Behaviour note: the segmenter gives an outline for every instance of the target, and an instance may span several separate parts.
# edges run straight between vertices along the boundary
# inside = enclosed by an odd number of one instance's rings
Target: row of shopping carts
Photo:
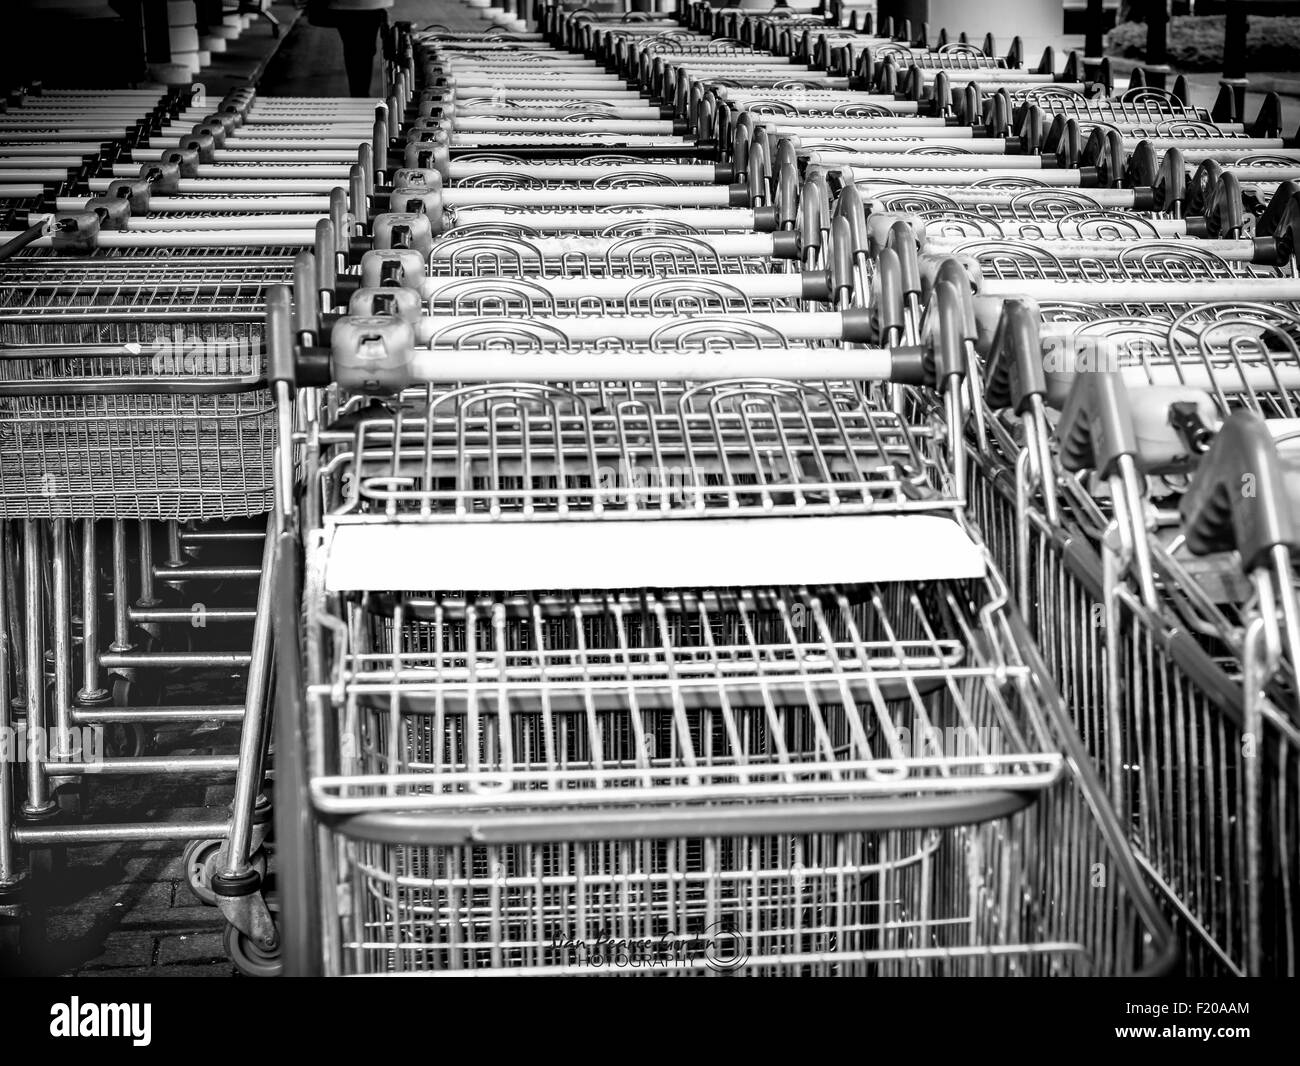
[[[65,848],[109,842],[177,841],[193,893],[226,916],[226,947],[245,973],[276,973],[278,950],[266,849],[270,825],[271,539],[267,537],[277,436],[275,405],[267,389],[263,328],[267,290],[294,277],[294,255],[330,231],[345,246],[380,173],[373,149],[388,142],[386,122],[406,105],[396,84],[389,99],[269,99],[247,90],[213,101],[202,91],[15,91],[0,118],[0,186],[6,231],[0,237],[0,711],[6,753],[0,764],[0,910],[5,952],[25,951],[40,966],[40,909]],[[182,793],[168,783],[192,780],[234,781],[230,814],[194,821],[166,815],[127,822],[96,817],[91,782],[128,776],[141,778],[140,810]]]
[[[1294,973],[1298,770],[1288,440],[1300,307],[1294,248],[1300,156],[1282,136],[1275,100],[1251,120],[1143,86],[1115,96],[1105,67],[1049,53],[1030,71],[1020,50],[894,32],[856,11],[750,13],[690,4],[671,14],[540,6],[531,33],[398,26],[387,36],[384,102],[231,99],[137,127],[89,173],[6,269],[119,270],[65,303],[62,283],[14,314],[12,434],[35,479],[75,472],[32,513],[8,510],[6,648],[24,722],[89,722],[74,668],[55,667],[53,715],[35,694],[49,647],[59,665],[103,597],[125,619],[111,647],[83,637],[83,676],[200,665],[166,643],[184,621],[156,598],[205,570],[190,554],[269,508],[262,564],[239,571],[259,585],[245,706],[232,821],[202,829],[191,882],[223,905],[232,955],[246,972],[325,973],[1035,974]],[[150,316],[252,338],[256,369],[244,375],[140,359]],[[0,884],[21,885],[20,849],[100,831],[38,822],[66,768],[55,764],[16,810],[0,806]],[[267,698],[275,677],[273,894],[265,871]],[[127,405],[85,449],[47,446],[105,421],[98,403]],[[154,460],[176,459],[167,491],[134,491]],[[109,477],[98,464],[122,438],[139,460]],[[153,721],[120,697],[111,721]],[[95,519],[112,526],[112,554],[99,549]],[[68,539],[84,580],[69,592]],[[192,834],[157,824],[125,836]],[[137,753],[130,773],[165,768]]]
[[[1202,745],[1183,766],[1137,746],[1108,762],[1115,702],[1140,691],[1108,653],[1062,663],[1059,626],[1083,624],[1040,591],[1046,572],[1016,551],[1028,510],[1051,497],[1045,529],[1068,531],[1063,473],[1004,487],[1060,461],[1053,435],[1072,425],[1022,383],[1091,326],[1171,298],[1201,308],[1210,280],[1260,281],[1260,307],[1287,300],[1287,225],[1269,212],[1291,159],[1277,132],[1223,122],[1158,91],[1117,97],[1074,56],[1030,71],[966,43],[930,48],[787,13],[600,14],[544,8],[536,35],[414,30],[399,48],[416,86],[373,244],[337,257],[327,292],[318,261],[271,294],[267,331],[281,427],[276,631],[302,637],[279,644],[277,859],[288,964],[295,973],[1133,974],[1174,969],[1180,941],[1194,970],[1287,971],[1286,883],[1288,739],[1259,736],[1257,764],[1208,715],[1176,725],[1155,696],[1134,726]],[[1094,514],[1133,540],[1147,512],[1111,490],[1087,494]],[[1239,711],[1249,704],[1227,646],[1203,650]],[[1122,623],[1084,611],[1098,641],[1128,639]],[[1035,284],[1069,287],[1059,303],[1025,300]],[[1143,834],[1178,838],[1171,868]],[[1250,774],[1274,792],[1247,813]],[[1220,428],[1203,402],[1202,446]],[[1110,604],[1132,580],[1115,566]],[[1260,828],[1282,813],[1277,840]]]
[[[982,365],[983,396],[970,396],[968,512],[1014,585],[1020,610],[1043,650],[1149,878],[1181,932],[1187,964],[1194,972],[1295,973],[1297,715],[1288,635],[1294,606],[1287,534],[1286,444],[1292,407],[1289,378],[1296,355],[1295,144],[1279,137],[1276,101],[1269,101],[1254,124],[1218,120],[1172,96],[1142,89],[1113,101],[1057,84],[1046,90],[981,71],[971,77],[1007,90],[1003,104],[989,106],[996,135],[1015,128],[1022,142],[1002,147],[948,138],[947,127],[905,146],[876,131],[845,133],[824,101],[767,91],[746,137],[787,138],[806,179],[824,183],[855,216],[865,210],[863,244],[886,278],[898,251],[902,286],[880,286],[881,319],[917,322],[916,302],[948,282],[973,296],[966,329]],[[747,90],[724,83],[722,97]]]

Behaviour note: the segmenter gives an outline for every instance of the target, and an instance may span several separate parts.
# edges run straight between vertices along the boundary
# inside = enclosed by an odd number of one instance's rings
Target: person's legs
[[[380,11],[341,12],[338,27],[344,50],[344,64],[350,95],[356,97],[369,96],[378,33],[386,12]]]

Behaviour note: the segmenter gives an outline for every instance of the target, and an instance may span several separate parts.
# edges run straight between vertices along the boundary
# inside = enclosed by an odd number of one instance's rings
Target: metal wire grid
[[[1215,253],[1198,248],[1190,241],[1143,242],[1132,247],[1118,243],[1113,257],[1086,256],[1066,259],[1054,254],[1048,246],[980,238],[961,245],[960,253],[978,259],[985,277],[1093,282],[1136,281],[1181,282],[1278,276],[1274,269],[1266,273],[1246,262],[1230,261]]]
[[[125,247],[99,247],[94,250],[94,262],[138,259],[165,259],[191,257],[193,253],[188,249],[180,247],[150,246],[147,242],[147,234],[143,231],[137,231],[131,235],[140,241],[139,246]],[[257,247],[247,246],[223,246],[213,245],[204,249],[206,257],[233,261],[244,261],[252,257],[277,257],[290,259],[302,248],[298,246],[266,245]],[[64,254],[52,248],[29,248],[13,260],[14,264],[42,260],[54,262],[67,261]],[[174,231],[155,231],[169,237],[174,235]]]
[[[267,286],[291,281],[291,263],[284,260],[209,260],[205,257],[161,261],[124,259],[65,260],[61,259],[17,260],[0,269],[0,345],[118,344],[157,345],[223,338],[241,341],[260,340]]]
[[[822,833],[424,848],[348,842],[344,846],[339,897],[342,966],[346,973],[494,971],[524,973],[923,976],[1122,975],[1138,970],[1145,929],[1122,878],[1089,883],[1088,871],[1113,867],[1113,858],[1074,779],[1067,777],[1012,819],[959,828],[881,833]]]
[[[797,103],[778,99],[749,100],[743,105],[746,111],[759,116],[802,116],[818,118],[864,118],[888,116],[895,113],[888,106],[865,103],[834,103],[828,99],[823,107],[815,106],[808,98]]]
[[[880,202],[882,210],[939,219],[951,218],[980,225],[997,224],[1003,222],[1017,223],[1023,226],[1038,224],[1045,226],[1044,233],[1051,233],[1057,225],[1077,216],[1084,217],[1096,213],[1125,218],[1131,226],[1142,227],[1147,224],[1143,215],[1130,211],[1119,212],[1101,209],[1093,198],[1083,191],[1045,187],[1031,188],[1010,197],[1007,204],[977,203],[966,204],[948,191],[901,185],[896,188],[872,190],[871,198]]]
[[[0,518],[80,518],[203,519],[243,517],[264,513],[271,505],[271,459],[275,442],[275,410],[262,391],[211,396],[55,395],[20,400],[0,398]]]
[[[504,170],[478,173],[459,178],[455,182],[455,188],[519,189],[539,190],[576,188],[611,189],[631,189],[647,187],[678,186],[679,182],[666,176],[647,171],[603,175],[589,182],[573,180],[561,180],[539,177],[524,170]],[[502,161],[518,164],[521,160],[504,157]],[[636,163],[635,159],[626,159],[624,163]],[[483,156],[478,156],[476,161],[483,161]]]
[[[1187,122],[1214,126],[1214,121],[1208,109],[1186,106],[1166,92],[1149,88],[1132,89],[1117,98],[1085,98],[1071,92],[1053,91],[1046,86],[1040,102],[1051,105],[1052,110],[1084,122],[1112,122],[1127,125],[1148,124],[1151,130],[1156,131],[1171,123]]]
[[[1065,211],[1063,202],[1058,202],[1055,217],[1027,219],[1016,210],[987,205],[936,207],[912,212],[917,219],[925,223],[927,236],[945,238],[982,238],[1036,240],[1046,239],[1115,240],[1161,239],[1161,233],[1152,222],[1139,215],[1094,207]]]
[[[865,393],[773,381],[726,381],[697,385],[602,385],[581,393],[550,386],[469,386],[438,394],[428,387],[420,403],[389,410],[366,408],[351,416],[355,427],[322,438],[335,448],[322,468],[323,496],[331,518],[421,516],[461,521],[540,518],[699,517],[714,515],[950,511],[954,505],[932,432],[875,405]]]
[[[21,258],[0,268],[0,391],[9,390],[0,400],[0,513],[5,517],[234,518],[263,513],[270,504],[275,409],[259,386],[264,379],[262,327],[266,286],[291,279],[291,264],[276,258],[217,259],[179,256],[81,259]],[[126,391],[132,381],[140,383],[139,392]]]
[[[968,70],[1010,70],[1004,59],[989,56],[974,48],[948,48],[933,52],[916,50],[903,45],[886,45],[872,49],[872,56],[878,63],[892,56],[903,70],[913,66],[923,70],[963,71]]]
[[[442,286],[427,300],[427,309],[434,314],[467,315],[489,318],[508,316],[599,316],[610,317],[653,314],[682,316],[760,313],[801,310],[799,299],[753,296],[741,289],[743,282],[696,276],[647,278],[641,285],[632,287],[622,296],[579,295],[563,297],[532,281],[521,277],[470,276],[455,284]]]
[[[1012,485],[977,455],[970,465],[970,514],[1004,573],[1030,582],[1020,593],[1030,606],[1028,622],[1092,758],[1105,780],[1153,883],[1166,900],[1184,943],[1184,959],[1191,973],[1246,972],[1249,943],[1255,937],[1263,953],[1265,973],[1294,976],[1300,968],[1297,928],[1300,917],[1300,808],[1300,729],[1268,701],[1261,716],[1264,735],[1250,738],[1260,761],[1261,795],[1253,815],[1241,758],[1246,748],[1239,663],[1215,646],[1204,647],[1193,631],[1152,616],[1123,589],[1117,597],[1120,660],[1113,665],[1119,685],[1117,719],[1108,704],[1105,629],[1108,617],[1098,569],[1068,524],[1054,527],[1034,508],[1025,524],[1017,516]],[[1252,931],[1245,919],[1244,896],[1252,816],[1259,824],[1261,927]],[[1219,671],[1184,668],[1190,655],[1203,664],[1212,657]]]
[[[1278,303],[1211,302],[1194,306],[1189,311],[1123,316],[1110,307],[1047,303],[1044,319],[1073,324],[1058,350],[1060,367],[1049,367],[1050,387],[1057,402],[1062,402],[1075,374],[1095,369],[1118,370],[1132,387],[1181,385],[1205,391],[1225,418],[1234,410],[1249,409],[1266,418],[1291,419],[1300,417],[1300,308],[1292,310]],[[1077,364],[1072,366],[1072,353],[1078,353]]]
[[[996,780],[1032,789],[1056,769],[1030,713],[1027,672],[995,645],[1000,634],[976,634],[980,623],[958,587],[891,586],[843,590],[721,590],[700,594],[648,592],[517,597],[488,604],[441,597],[378,597],[349,611],[353,650],[338,663],[360,774],[408,775],[401,789],[379,786],[377,794],[439,795],[473,807],[480,775],[509,777],[524,793],[501,802],[579,802],[619,805],[622,788],[654,787],[657,801],[700,802],[700,785],[733,783],[756,801],[788,789],[849,780],[877,782],[882,789],[961,788]],[[376,791],[362,782],[339,791]]]
[[[1007,628],[987,624],[988,587],[892,585],[831,591],[725,590],[718,593],[609,594],[587,603],[512,597],[509,606],[405,597],[395,605],[354,604],[348,629],[358,647],[379,645],[382,651],[341,657],[343,749],[358,767],[386,775],[317,780],[315,788],[338,792],[340,805],[473,811],[519,803],[526,812],[548,805],[572,816],[575,804],[640,808],[672,801],[697,807],[701,835],[710,834],[709,812],[739,801],[751,816],[763,801],[824,803],[869,792],[1050,787],[1063,768],[1043,736],[1033,681]],[[566,884],[578,897],[564,902],[555,920],[602,916],[611,907],[635,924],[660,905],[638,893],[680,892],[685,884],[653,864],[629,871],[615,857],[628,851],[616,838],[600,845],[556,844],[553,853],[589,855],[588,877],[557,881],[539,873],[532,848],[502,850],[528,859],[506,876],[514,883],[482,913],[440,915],[435,906],[394,904],[382,927],[366,933],[398,937],[389,966],[440,964],[423,953],[432,938],[477,940],[481,965],[484,929],[533,911],[533,898]],[[782,912],[781,877],[800,876],[809,863],[768,849],[765,869],[736,868],[725,856],[750,852],[747,841],[721,840],[719,855],[694,842],[654,839],[653,854],[681,856],[694,896],[725,897],[746,881],[753,911]],[[387,886],[430,890],[427,850],[363,845],[355,905],[384,902]],[[953,736],[966,738],[959,753],[939,740],[917,749],[921,737]],[[808,834],[811,841],[837,841],[833,834]],[[833,937],[828,954],[847,950]],[[620,889],[607,900],[601,885]]]
[[[521,225],[479,225],[450,229],[436,244],[427,266],[432,277],[648,277],[700,273],[767,273],[773,268],[771,258],[722,255],[697,234],[683,233],[617,234],[615,241],[575,238],[566,240],[563,250],[541,239],[541,235]]]

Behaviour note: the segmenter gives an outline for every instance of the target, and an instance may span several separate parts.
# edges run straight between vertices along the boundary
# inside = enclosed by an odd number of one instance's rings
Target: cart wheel
[[[277,977],[282,974],[283,966],[282,954],[279,945],[269,951],[251,941],[233,925],[227,924],[223,934],[223,946],[238,971],[245,976],[256,977]],[[279,932],[279,902],[268,897],[267,904]]]
[[[149,749],[152,739],[152,733],[139,723],[111,723],[105,726],[103,742],[105,756],[109,758],[136,758],[144,755]]]
[[[217,871],[215,867],[224,841],[220,839],[192,840],[183,852],[183,867],[191,893],[201,902],[210,906],[217,906],[217,898],[211,888],[211,881]],[[267,857],[264,850],[260,849],[253,856],[252,867],[264,880],[267,870]]]
[[[153,737],[152,730],[139,723],[109,723],[104,727],[103,741],[105,755],[110,758],[134,758],[146,754],[152,744]],[[112,702],[115,707],[124,708],[144,705],[148,693],[143,687],[122,676],[115,676],[112,681]]]

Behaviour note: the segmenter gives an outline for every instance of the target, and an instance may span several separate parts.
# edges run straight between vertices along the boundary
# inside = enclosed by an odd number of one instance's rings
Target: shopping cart
[[[1176,474],[1192,462],[1216,418],[1213,396],[1254,407],[1261,397],[1286,395],[1286,390],[1262,385],[1255,374],[1286,373],[1267,346],[1244,336],[1285,337],[1272,308],[1211,305],[1204,320],[1225,324],[1219,331],[1186,321],[1142,333],[1115,323],[1110,350],[1123,372],[1080,374],[1055,432],[1066,469],[1095,470],[1109,482],[1108,500],[1098,502],[1076,474],[1057,473],[1044,401],[1050,397],[1037,318],[1029,304],[1009,302],[991,352],[985,393],[991,408],[1017,410],[1024,443],[990,416],[993,441],[972,450],[971,514],[1014,579],[1019,601],[1117,803],[1130,819],[1140,861],[1178,919],[1190,967],[1199,972],[1294,973],[1292,914],[1297,722],[1271,676],[1276,666],[1260,655],[1260,627],[1224,605],[1239,602],[1240,586],[1223,580],[1224,567],[1197,567],[1178,538],[1148,533],[1144,472]],[[1124,388],[1126,378],[1149,385],[1150,394]]]
[[[368,411],[350,428],[315,425],[306,436],[308,529],[304,600],[283,580],[283,621],[305,624],[304,685],[289,714],[322,757],[298,766],[300,800],[331,842],[281,867],[321,938],[296,945],[305,966],[335,972],[597,972],[589,953],[607,939],[683,943],[671,962],[646,961],[646,971],[858,974],[1127,972],[1168,963],[1163,936],[1083,761],[1058,755],[1059,707],[1038,687],[1031,649],[943,487],[942,445],[890,413],[810,383],[868,376],[894,356],[865,350],[783,361],[810,382],[745,379],[676,385],[677,370],[701,366],[698,353],[630,350],[587,354],[523,352],[426,363],[391,415]],[[814,539],[825,549],[834,523],[854,515],[920,536],[925,525],[952,543],[928,552],[800,553],[760,547],[786,523],[827,523]],[[1118,866],[1094,924],[1068,906],[1053,850],[1068,846]],[[911,757],[888,739],[957,726],[982,737],[973,756]],[[600,480],[601,465],[634,470],[642,453],[685,468],[683,483],[629,487]],[[291,342],[286,293],[272,294],[269,335]],[[334,377],[361,385],[340,331],[335,327]],[[502,382],[439,388],[427,377],[488,376]],[[936,579],[964,555],[975,564],[970,582]],[[281,425],[291,425],[288,365],[280,364]],[[808,585],[832,555],[829,568],[854,584]],[[903,490],[918,457],[931,493]],[[778,475],[762,471],[767,452],[788,456]],[[584,541],[580,574],[567,562],[575,536]],[[506,546],[515,534],[528,538],[526,559]],[[583,385],[608,376],[659,383]],[[745,580],[784,569],[776,587]],[[399,551],[388,536],[438,549]],[[659,551],[631,549],[648,535]],[[668,544],[689,535],[691,553]]]
[[[193,894],[223,910],[228,950],[246,973],[276,970],[274,901],[263,893],[270,806],[266,789],[271,637],[267,612],[273,540],[264,534],[271,498],[276,415],[266,390],[262,317],[266,285],[293,280],[293,252],[315,244],[318,225],[337,217],[346,238],[359,207],[357,169],[370,161],[368,140],[342,164],[312,158],[312,148],[282,149],[322,179],[310,188],[292,177],[274,191],[278,214],[269,218],[242,196],[276,185],[274,177],[243,182],[250,168],[234,156],[216,162],[216,140],[230,132],[253,141],[259,127],[292,134],[309,117],[348,136],[375,129],[375,103],[266,102],[243,96],[228,100],[171,150],[140,137],[87,181],[96,196],[48,216],[31,215],[22,255],[4,261],[0,372],[0,513],[5,518],[6,590],[0,626],[8,635],[15,694],[29,735],[50,733],[49,747],[27,763],[20,807],[4,806],[4,883],[23,888],[14,846],[38,859],[43,849],[122,840],[188,840],[184,863]],[[85,824],[63,818],[77,811],[78,783],[101,774],[234,776],[231,818],[200,821]],[[244,672],[247,692],[239,705],[154,704],[160,677],[212,668]],[[166,756],[147,751],[153,731],[212,722],[239,724],[239,751],[229,756]],[[252,623],[251,648],[193,649],[186,634],[209,623]],[[96,729],[122,738],[115,751],[91,752],[81,741]],[[195,588],[224,590],[235,602],[219,607],[193,603]],[[211,197],[158,213],[159,198],[196,192]],[[318,219],[295,196],[328,194],[328,215]],[[103,601],[112,603],[111,641],[100,628]],[[240,545],[259,548],[260,563],[239,560]],[[47,650],[54,684],[46,688]]]

